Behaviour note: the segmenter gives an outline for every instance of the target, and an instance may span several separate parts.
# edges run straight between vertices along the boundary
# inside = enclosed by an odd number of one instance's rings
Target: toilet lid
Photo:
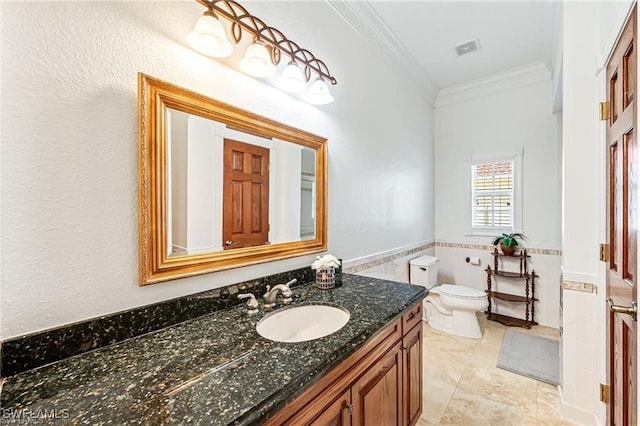
[[[486,298],[486,295],[483,291],[463,286],[447,284],[443,284],[437,287],[440,293],[455,297],[467,299],[477,299]]]

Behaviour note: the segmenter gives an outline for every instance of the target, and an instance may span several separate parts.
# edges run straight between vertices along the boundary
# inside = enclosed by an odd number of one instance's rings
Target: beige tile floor
[[[479,314],[479,320],[485,336],[481,339],[468,339],[446,334],[430,328],[428,324],[424,322],[423,365],[424,369],[423,392],[423,412],[417,426],[445,425],[468,426],[483,425],[498,426],[507,425],[572,425],[557,415],[557,405],[558,395],[556,387],[542,382],[497,368],[496,364],[506,327],[498,323],[486,320],[484,314]],[[558,340],[558,329],[541,326],[536,326],[529,330],[518,328],[518,330]]]

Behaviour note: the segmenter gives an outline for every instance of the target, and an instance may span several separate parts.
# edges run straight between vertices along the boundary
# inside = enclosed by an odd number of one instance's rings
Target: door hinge
[[[349,416],[352,416],[354,411],[354,406],[353,404],[349,404],[346,408],[347,408]]]
[[[607,243],[601,243],[600,246],[600,253],[599,258],[600,256],[600,261],[604,262],[608,262],[610,259],[609,255],[610,251],[609,244]]]
[[[608,120],[609,118],[609,103],[610,102],[606,101],[605,102],[601,102],[599,103],[600,111],[600,119],[601,121]]]
[[[606,403],[610,402],[609,401],[609,386],[601,383],[600,386],[600,401]]]

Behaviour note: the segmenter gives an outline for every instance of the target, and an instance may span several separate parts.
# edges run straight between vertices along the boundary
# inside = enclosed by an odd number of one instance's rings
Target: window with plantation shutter
[[[524,148],[520,147],[510,151],[494,154],[472,153],[465,158],[465,162],[468,172],[468,192],[465,204],[465,210],[466,224],[465,235],[474,236],[495,236],[504,233],[523,232],[523,196],[522,171]]]
[[[472,227],[486,229],[514,229],[514,161],[501,161],[476,164],[472,164]]]

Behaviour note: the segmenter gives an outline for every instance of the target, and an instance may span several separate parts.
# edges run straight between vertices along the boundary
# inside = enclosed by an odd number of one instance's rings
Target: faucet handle
[[[247,294],[238,294],[237,298],[241,299],[245,299],[248,298],[247,304],[246,304],[248,309],[247,312],[248,315],[253,315],[257,313],[258,313],[258,308],[259,304],[254,295],[250,293],[245,293]]]
[[[266,285],[266,290],[264,296],[263,294],[263,299],[264,299],[268,298],[271,290],[271,286],[270,285]],[[271,306],[266,306],[269,307]]]
[[[291,280],[285,284],[286,287],[290,287],[290,285],[297,283],[297,279],[295,278]]]
[[[283,285],[287,288],[282,293],[283,297],[283,301],[282,299],[283,304],[288,304],[292,302],[292,292],[290,288],[290,285],[294,284],[298,281],[295,278]]]

